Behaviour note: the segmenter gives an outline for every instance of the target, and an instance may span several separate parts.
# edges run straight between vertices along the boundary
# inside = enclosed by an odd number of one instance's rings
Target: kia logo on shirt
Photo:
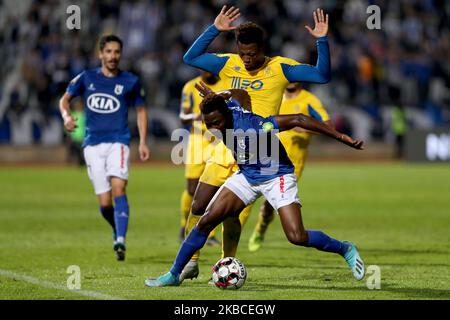
[[[89,109],[95,112],[104,114],[116,112],[119,108],[120,104],[119,100],[115,97],[111,95],[103,93],[97,93],[90,95],[87,100],[87,105]]]

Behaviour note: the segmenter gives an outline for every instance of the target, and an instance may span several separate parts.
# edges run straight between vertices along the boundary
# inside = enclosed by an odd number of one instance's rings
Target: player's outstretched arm
[[[315,66],[306,64],[296,65],[281,64],[285,77],[291,82],[327,83],[331,80],[331,68],[329,46],[327,37],[328,29],[328,20],[329,22],[328,14],[324,15],[323,10],[318,9],[313,13],[315,25],[313,30],[310,26],[305,26],[309,33],[317,39],[316,41],[318,54],[317,62]]]
[[[64,122],[64,126],[67,131],[72,132],[76,127],[77,129],[76,121],[77,119],[70,114],[70,102],[72,98],[67,92],[60,98],[59,105],[60,112]]]
[[[138,107],[136,108],[137,116],[137,123],[139,134],[140,139],[139,146],[139,153],[141,161],[145,161],[149,159],[150,155],[150,150],[147,144],[148,119],[148,114],[145,107],[141,106],[143,107]]]
[[[292,115],[280,115],[275,117],[275,118],[281,131],[289,130],[296,127],[300,127],[305,129],[323,134],[335,139],[353,148],[358,149],[363,149],[363,141],[359,140],[355,140],[347,135],[337,131],[332,127],[325,124],[311,117],[301,114],[294,114]]]
[[[200,37],[196,40],[183,57],[184,63],[210,72],[216,75],[219,74],[229,57],[220,57],[214,54],[207,53],[206,50],[210,43],[218,36],[221,31],[228,31],[233,30],[237,27],[231,25],[240,15],[238,8],[231,7],[230,9],[226,10],[226,6],[224,6],[219,14],[216,18],[214,24],[208,27],[206,31],[200,35]]]

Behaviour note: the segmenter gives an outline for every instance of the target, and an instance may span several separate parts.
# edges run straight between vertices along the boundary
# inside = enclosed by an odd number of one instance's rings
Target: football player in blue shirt
[[[66,92],[60,100],[59,106],[66,130],[70,132],[77,127],[75,118],[70,114],[70,101],[77,96],[83,96],[85,102],[86,120],[86,136],[83,143],[84,153],[88,174],[92,183],[100,205],[100,212],[113,229],[114,245],[117,260],[121,261],[125,259],[125,241],[129,218],[129,207],[126,192],[128,177],[130,133],[128,126],[128,111],[130,107],[135,107],[137,114],[137,124],[140,138],[139,147],[139,154],[142,161],[148,160],[150,153],[147,143],[148,116],[145,106],[145,96],[137,75],[118,69],[123,45],[121,39],[114,35],[108,35],[101,38],[99,44],[99,56],[102,67],[84,71],[75,77],[70,83]]]
[[[209,204],[207,210],[182,244],[171,270],[167,273],[155,279],[146,279],[145,284],[150,287],[169,286],[177,286],[181,284],[180,275],[184,267],[195,252],[204,246],[210,231],[229,217],[238,215],[247,206],[263,195],[278,212],[284,232],[289,241],[295,245],[315,248],[321,251],[336,253],[344,257],[356,279],[360,280],[365,276],[364,264],[355,245],[347,241],[339,241],[330,237],[321,231],[305,230],[302,220],[301,205],[297,195],[297,179],[294,173],[294,168],[283,146],[275,135],[276,131],[284,131],[299,127],[329,136],[356,149],[363,149],[363,142],[352,138],[308,116],[298,114],[261,117],[238,106],[233,106],[220,94],[215,94],[203,86],[198,89],[206,95],[201,104],[202,117],[208,129],[218,137],[224,139],[226,146],[232,150],[239,167],[239,171],[226,180],[225,184],[219,189]]]

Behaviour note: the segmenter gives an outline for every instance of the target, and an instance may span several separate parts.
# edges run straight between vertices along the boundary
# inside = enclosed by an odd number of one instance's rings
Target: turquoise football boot
[[[350,246],[349,250],[344,254],[344,257],[347,263],[351,269],[354,277],[358,280],[358,281],[363,279],[365,274],[365,268],[364,263],[358,251],[356,246],[352,243],[348,241],[344,241],[342,242]]]
[[[170,272],[167,273],[155,279],[153,278],[149,278],[145,280],[145,285],[149,287],[155,287],[174,286],[178,286],[182,283],[181,282],[179,278],[179,275],[174,275]]]

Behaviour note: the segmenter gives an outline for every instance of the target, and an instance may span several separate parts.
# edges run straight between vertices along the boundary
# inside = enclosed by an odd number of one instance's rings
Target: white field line
[[[61,290],[75,294],[86,296],[92,298],[104,300],[126,300],[123,298],[112,296],[98,292],[94,291],[80,290],[73,290],[69,289],[65,286],[44,280],[29,276],[13,272],[8,270],[0,269],[0,276],[12,279],[18,280],[29,283],[39,286],[54,289]]]

